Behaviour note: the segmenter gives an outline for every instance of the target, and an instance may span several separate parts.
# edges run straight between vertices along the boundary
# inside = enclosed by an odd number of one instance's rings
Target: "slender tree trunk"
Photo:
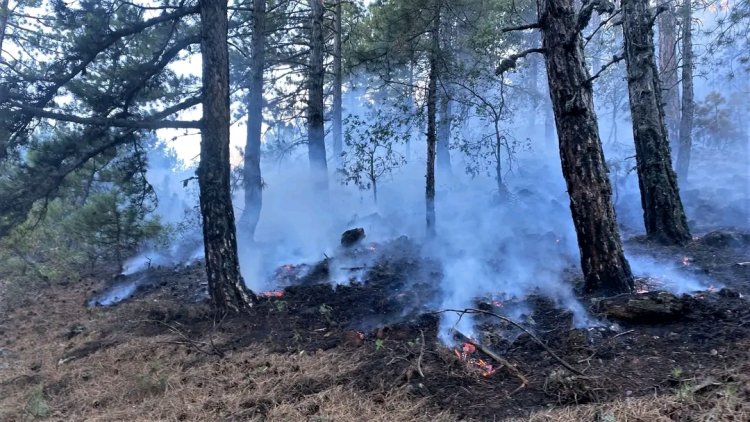
[[[335,0],[335,23],[334,46],[333,71],[334,72],[333,91],[332,127],[333,145],[333,153],[337,164],[340,160],[343,149],[342,120],[343,109],[342,105],[343,97],[342,89],[343,83],[342,52],[342,0]]]
[[[427,98],[427,158],[426,181],[426,225],[428,237],[434,237],[436,233],[435,190],[435,162],[436,158],[437,130],[436,113],[437,115],[437,98],[438,58],[440,46],[439,38],[440,18],[441,14],[439,0],[437,0],[433,3],[435,8],[435,15],[433,25],[431,32],[431,46],[429,58],[429,74]]]
[[[653,41],[652,16],[649,11],[648,0],[623,0],[621,4],[623,17],[623,27],[630,107],[636,153],[637,169],[646,231],[648,236],[666,244],[683,244],[691,239],[679,191],[676,175],[673,170],[661,96],[661,86],[658,78]]]
[[[265,40],[266,0],[253,0],[252,29],[252,37],[251,41],[252,55],[249,90],[246,107],[247,111],[247,133],[244,157],[244,209],[240,219],[240,233],[252,240],[258,223],[262,206],[262,176],[260,164],[263,111],[263,104],[265,56]]]
[[[227,9],[227,0],[202,0],[200,4],[203,98],[203,114],[200,164],[197,171],[200,191],[200,199],[209,294],[215,307],[222,311],[239,311],[250,306],[255,296],[246,288],[240,273],[237,251],[235,223],[230,191],[229,133],[230,123],[229,70],[227,32],[228,28]]]
[[[588,70],[585,64],[582,36],[577,28],[577,17],[570,0],[537,0],[548,78],[558,135],[563,174],[566,181],[574,224],[576,231],[585,281],[584,290],[591,293],[604,294],[613,294],[633,291],[633,277],[624,253],[611,199],[612,192],[598,131],[597,119],[594,111],[592,87]]]
[[[450,96],[444,92],[440,96],[440,118],[437,127],[436,162],[437,167],[441,174],[446,175],[451,174],[450,142],[451,132],[451,122],[452,114]],[[445,90],[449,90],[446,86]]]
[[[682,11],[682,18],[683,22],[682,31],[682,112],[679,133],[679,147],[676,167],[678,176],[683,183],[687,182],[688,178],[688,172],[691,156],[694,107],[693,68],[692,35],[692,4],[691,0],[683,0]]]
[[[665,119],[669,137],[672,154],[676,157],[679,128],[680,104],[680,96],[678,90],[677,59],[676,49],[677,37],[677,23],[675,7],[672,2],[665,3],[666,11],[660,14],[658,18],[659,42],[659,73],[662,85]]]
[[[313,183],[316,190],[326,191],[328,186],[328,176],[324,129],[324,38],[323,27],[324,11],[323,0],[309,0],[311,11],[310,34],[310,50],[308,84],[307,124],[308,128],[308,151]]]
[[[414,64],[415,66],[414,59],[411,59],[409,65],[409,79],[408,81],[407,106],[411,117],[416,115],[416,108],[414,98]],[[411,141],[408,137],[405,144],[405,158],[407,162],[411,162]]]
[[[451,175],[451,169],[450,145],[452,112],[451,101],[451,69],[449,64],[453,58],[453,26],[451,17],[440,17],[439,34],[440,46],[439,50],[440,56],[437,79],[441,80],[441,85],[438,94],[439,108],[438,113],[439,119],[437,123],[436,134],[437,138],[436,149],[436,165],[439,172],[443,175]]]
[[[0,0],[0,57],[2,57],[2,50],[7,28],[7,25],[9,17],[9,0]]]

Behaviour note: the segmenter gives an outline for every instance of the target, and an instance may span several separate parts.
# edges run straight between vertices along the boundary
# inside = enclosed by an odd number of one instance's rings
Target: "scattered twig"
[[[512,392],[511,394],[527,386],[529,382],[527,378],[508,360],[498,355],[492,351],[454,328],[453,332],[457,335],[464,341],[471,344],[497,362],[506,368],[521,381],[521,385]]]
[[[423,379],[425,376],[422,370],[421,365],[423,357],[425,344],[424,345],[425,341],[423,330],[420,329],[421,342],[420,353],[417,360],[417,368],[418,372]]]
[[[478,309],[468,308],[463,310],[452,309],[448,309],[435,312],[436,313],[454,312],[460,315],[467,314],[482,314],[492,316],[508,323],[518,328],[527,334],[565,368],[577,375],[583,375],[580,371],[576,369],[560,357],[539,338],[529,330],[517,322],[511,319],[495,313]]]
[[[622,336],[626,335],[630,333],[635,332],[635,330],[629,330],[618,334],[612,337],[613,339]]]
[[[217,347],[213,342],[213,337],[209,343],[198,342],[190,338],[178,328],[163,321],[147,319],[140,322],[155,323],[160,324],[168,328],[170,332],[180,337],[183,341],[167,341],[163,343],[176,344],[189,346],[202,353],[209,355],[213,355],[223,359],[225,353]],[[206,345],[210,346],[210,349],[205,348]]]

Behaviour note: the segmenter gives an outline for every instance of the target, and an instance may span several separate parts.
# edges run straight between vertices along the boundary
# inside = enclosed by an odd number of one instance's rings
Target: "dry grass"
[[[353,388],[352,375],[367,357],[360,351],[324,351],[289,354],[271,353],[265,345],[253,345],[227,354],[223,359],[202,353],[185,345],[174,344],[180,337],[172,333],[139,336],[137,328],[149,324],[132,317],[146,314],[154,306],[136,302],[108,310],[87,310],[80,305],[80,294],[55,288],[54,293],[8,311],[0,321],[0,332],[8,336],[0,345],[10,351],[0,358],[0,375],[0,421],[25,421],[39,419],[66,421],[213,421],[217,420],[326,421],[456,420],[447,413],[434,412],[425,401],[412,398],[403,390],[366,393]],[[91,347],[91,354],[62,362],[61,358],[85,347]],[[68,338],[71,326],[86,326],[82,333]],[[163,303],[158,307],[168,313],[174,304]],[[222,342],[221,335],[214,335],[214,341]],[[209,338],[195,338],[206,343]]]
[[[184,345],[173,344],[181,338],[172,333],[154,334],[143,331],[149,310],[157,308],[165,312],[176,312],[177,304],[138,301],[107,310],[89,310],[81,306],[81,291],[54,288],[33,302],[7,309],[0,318],[0,362],[0,421],[28,421],[38,419],[58,421],[212,421],[220,420],[307,421],[450,421],[458,419],[453,412],[436,410],[433,403],[416,398],[403,388],[366,392],[353,387],[355,374],[368,359],[365,349],[320,351],[289,354],[274,353],[261,343],[227,353],[224,359],[201,353]],[[674,395],[623,399],[614,402],[555,408],[536,412],[521,420],[540,421],[654,422],[678,420],[705,421],[750,421],[750,365],[747,359],[742,367],[726,369],[723,373],[703,374],[717,380],[716,384],[693,393],[693,386],[701,384],[699,378],[678,388]],[[91,346],[90,354],[62,363],[60,359],[85,346]],[[71,327],[80,325],[86,327],[81,333],[70,337]],[[226,339],[217,334],[214,339],[220,343]],[[208,337],[194,339],[206,343]]]
[[[703,380],[694,380],[677,387],[675,394],[658,396],[631,398],[604,403],[565,407],[536,412],[529,417],[516,421],[545,422],[574,422],[585,421],[608,422],[655,422],[678,421],[712,422],[725,421],[750,421],[750,366],[747,361],[742,366],[717,373]]]

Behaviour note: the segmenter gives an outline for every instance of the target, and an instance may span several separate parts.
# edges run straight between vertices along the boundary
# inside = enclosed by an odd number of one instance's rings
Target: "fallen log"
[[[601,299],[596,303],[595,309],[597,313],[618,319],[642,323],[655,323],[678,319],[683,316],[691,299],[687,296],[679,297],[663,291],[632,294],[627,294]]]

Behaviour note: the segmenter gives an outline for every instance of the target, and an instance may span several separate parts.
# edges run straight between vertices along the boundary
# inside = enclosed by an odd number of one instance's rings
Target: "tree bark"
[[[240,232],[252,240],[258,223],[262,206],[262,175],[260,165],[261,145],[263,114],[263,104],[265,57],[265,42],[266,0],[253,0],[251,48],[252,52],[252,57],[250,75],[249,92],[246,103],[247,113],[247,134],[244,155],[244,209],[240,219]]]
[[[434,237],[436,233],[435,190],[435,169],[437,134],[437,124],[436,120],[437,110],[437,99],[438,57],[440,46],[439,38],[440,20],[440,0],[437,0],[433,3],[435,8],[435,12],[433,27],[430,34],[431,40],[431,45],[429,57],[429,71],[427,99],[427,154],[426,185],[426,229],[428,237]]]
[[[440,55],[437,79],[441,81],[441,85],[438,96],[439,102],[439,119],[437,123],[436,132],[437,139],[436,148],[436,163],[438,171],[443,175],[451,175],[451,169],[450,145],[452,112],[451,101],[451,86],[450,82],[451,74],[451,70],[449,64],[453,59],[452,43],[453,35],[452,18],[440,16],[440,20],[439,39],[440,43],[439,52]]]
[[[334,46],[333,69],[334,76],[333,87],[332,127],[333,145],[333,152],[336,162],[340,161],[341,156],[343,149],[342,120],[343,116],[343,95],[342,91],[343,81],[342,54],[342,0],[335,0],[335,23]]]
[[[437,168],[441,173],[448,176],[451,172],[450,141],[451,133],[451,125],[452,111],[450,98],[448,93],[444,92],[440,96],[440,119],[437,126],[436,161]],[[449,90],[445,86],[444,91]]]
[[[323,31],[324,9],[323,0],[309,0],[311,11],[310,34],[310,49],[308,83],[307,125],[308,129],[308,151],[313,183],[316,190],[326,191],[328,186],[328,176],[324,128],[324,80],[325,76],[324,65],[324,35]]]
[[[589,293],[612,294],[633,291],[633,277],[624,253],[611,199],[611,188],[598,131],[597,119],[594,111],[592,87],[588,70],[585,63],[582,39],[571,0],[537,0],[539,19],[542,31],[542,45],[546,52],[545,57],[551,99],[555,116],[563,172],[570,198],[570,204],[581,257],[581,263],[585,281],[584,290]]]
[[[227,0],[202,0],[200,4],[203,99],[203,114],[200,164],[197,171],[200,191],[200,205],[203,224],[205,255],[209,294],[214,305],[220,311],[239,311],[251,306],[254,296],[246,287],[240,273],[237,251],[235,225],[230,190],[229,136],[230,121],[229,70],[227,32],[228,27],[227,10]]]
[[[652,16],[648,8],[648,0],[622,0],[624,42],[631,116],[636,153],[637,168],[646,232],[649,237],[667,244],[683,244],[689,241],[691,237],[679,192],[676,175],[673,171],[667,131],[664,121],[664,112],[661,95],[661,85],[658,78],[653,40]]]
[[[7,28],[7,25],[9,17],[9,0],[1,0],[0,3],[0,57],[2,57],[2,50]]]
[[[679,133],[679,146],[676,166],[679,179],[684,183],[688,181],[688,172],[691,156],[694,107],[693,68],[692,35],[692,2],[689,0],[683,0],[682,11],[682,18],[683,22],[682,31],[682,110]]]
[[[680,109],[680,96],[678,90],[677,57],[676,51],[677,39],[677,21],[674,3],[668,2],[664,5],[667,9],[658,18],[659,42],[659,72],[662,88],[665,117],[665,122],[668,132],[672,154],[676,156],[679,129]]]

